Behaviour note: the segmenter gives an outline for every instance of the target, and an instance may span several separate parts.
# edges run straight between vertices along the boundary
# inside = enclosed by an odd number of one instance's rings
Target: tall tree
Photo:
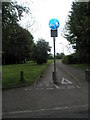
[[[87,62],[87,59],[90,59],[88,58],[90,57],[87,58],[87,54],[88,52],[88,56],[90,56],[90,39],[88,39],[90,36],[88,33],[88,31],[90,27],[90,14],[89,10],[90,4],[88,2],[82,3],[84,2],[73,2],[72,5],[72,10],[70,12],[69,18],[67,22],[66,21],[66,25],[65,27],[66,31],[65,36],[70,43],[72,44],[74,49],[76,49],[77,57],[78,55],[79,62]],[[89,53],[88,51],[89,49]]]
[[[19,62],[21,63],[26,59],[24,58],[30,57],[30,54],[31,46],[33,43],[33,37],[29,31],[24,29],[21,27],[20,26],[17,22],[21,19],[23,12],[27,12],[28,14],[29,10],[29,9],[16,4],[17,3],[7,2],[3,2],[2,5],[2,41],[3,57],[3,64],[5,64],[5,62],[10,63],[15,63]]]
[[[16,60],[15,62],[17,63],[19,61],[21,64],[24,60],[25,62],[25,59],[30,57],[30,53],[32,50],[32,44],[34,44],[33,40],[33,36],[31,34],[28,30],[24,29],[17,24],[15,25],[17,26],[14,26],[13,30],[16,30],[14,32],[10,33],[11,37],[10,39],[9,48],[7,49],[9,49],[8,53],[15,56]]]

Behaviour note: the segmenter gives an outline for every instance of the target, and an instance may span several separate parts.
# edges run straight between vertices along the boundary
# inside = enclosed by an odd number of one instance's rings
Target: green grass
[[[6,65],[2,66],[2,88],[11,88],[16,87],[20,86],[18,87],[25,85],[29,85],[33,84],[38,77],[44,72],[46,68],[52,61],[49,60],[47,63],[48,64],[39,65],[35,64],[35,63],[30,61],[25,64],[10,65]],[[23,71],[24,73],[24,75],[25,83],[20,82],[20,71]]]
[[[74,64],[70,65],[72,66],[79,69],[83,70],[90,69],[90,63],[89,65],[85,64]]]

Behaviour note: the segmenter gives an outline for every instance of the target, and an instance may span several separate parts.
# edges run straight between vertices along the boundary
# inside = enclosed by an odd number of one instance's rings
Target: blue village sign
[[[59,26],[60,25],[58,20],[56,19],[51,19],[49,22],[49,26],[52,30],[56,30]]]

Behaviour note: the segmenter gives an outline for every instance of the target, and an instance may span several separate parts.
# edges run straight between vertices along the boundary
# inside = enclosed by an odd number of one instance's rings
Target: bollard
[[[54,72],[52,72],[52,79],[54,82]]]
[[[52,76],[53,82],[54,84],[58,83],[56,81],[57,79],[55,73],[56,72],[52,72]]]
[[[90,70],[86,69],[85,72],[85,80],[88,82],[90,82]]]
[[[20,81],[24,82],[25,81],[24,78],[24,74],[22,70],[20,73]]]

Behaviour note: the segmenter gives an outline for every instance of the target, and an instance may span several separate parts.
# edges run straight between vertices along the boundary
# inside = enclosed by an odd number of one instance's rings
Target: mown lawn
[[[90,64],[74,64],[70,65],[72,66],[79,69],[83,70],[90,69]]]
[[[29,85],[33,84],[38,77],[42,74],[50,63],[54,61],[50,61],[50,60],[46,63],[48,64],[38,65],[34,63],[35,62],[30,61],[24,64],[10,65],[6,65],[2,66],[2,88],[11,88],[16,87],[20,86],[18,87],[25,85]],[[20,82],[20,71],[23,71],[24,72],[24,76],[25,82],[23,83],[24,82]]]

